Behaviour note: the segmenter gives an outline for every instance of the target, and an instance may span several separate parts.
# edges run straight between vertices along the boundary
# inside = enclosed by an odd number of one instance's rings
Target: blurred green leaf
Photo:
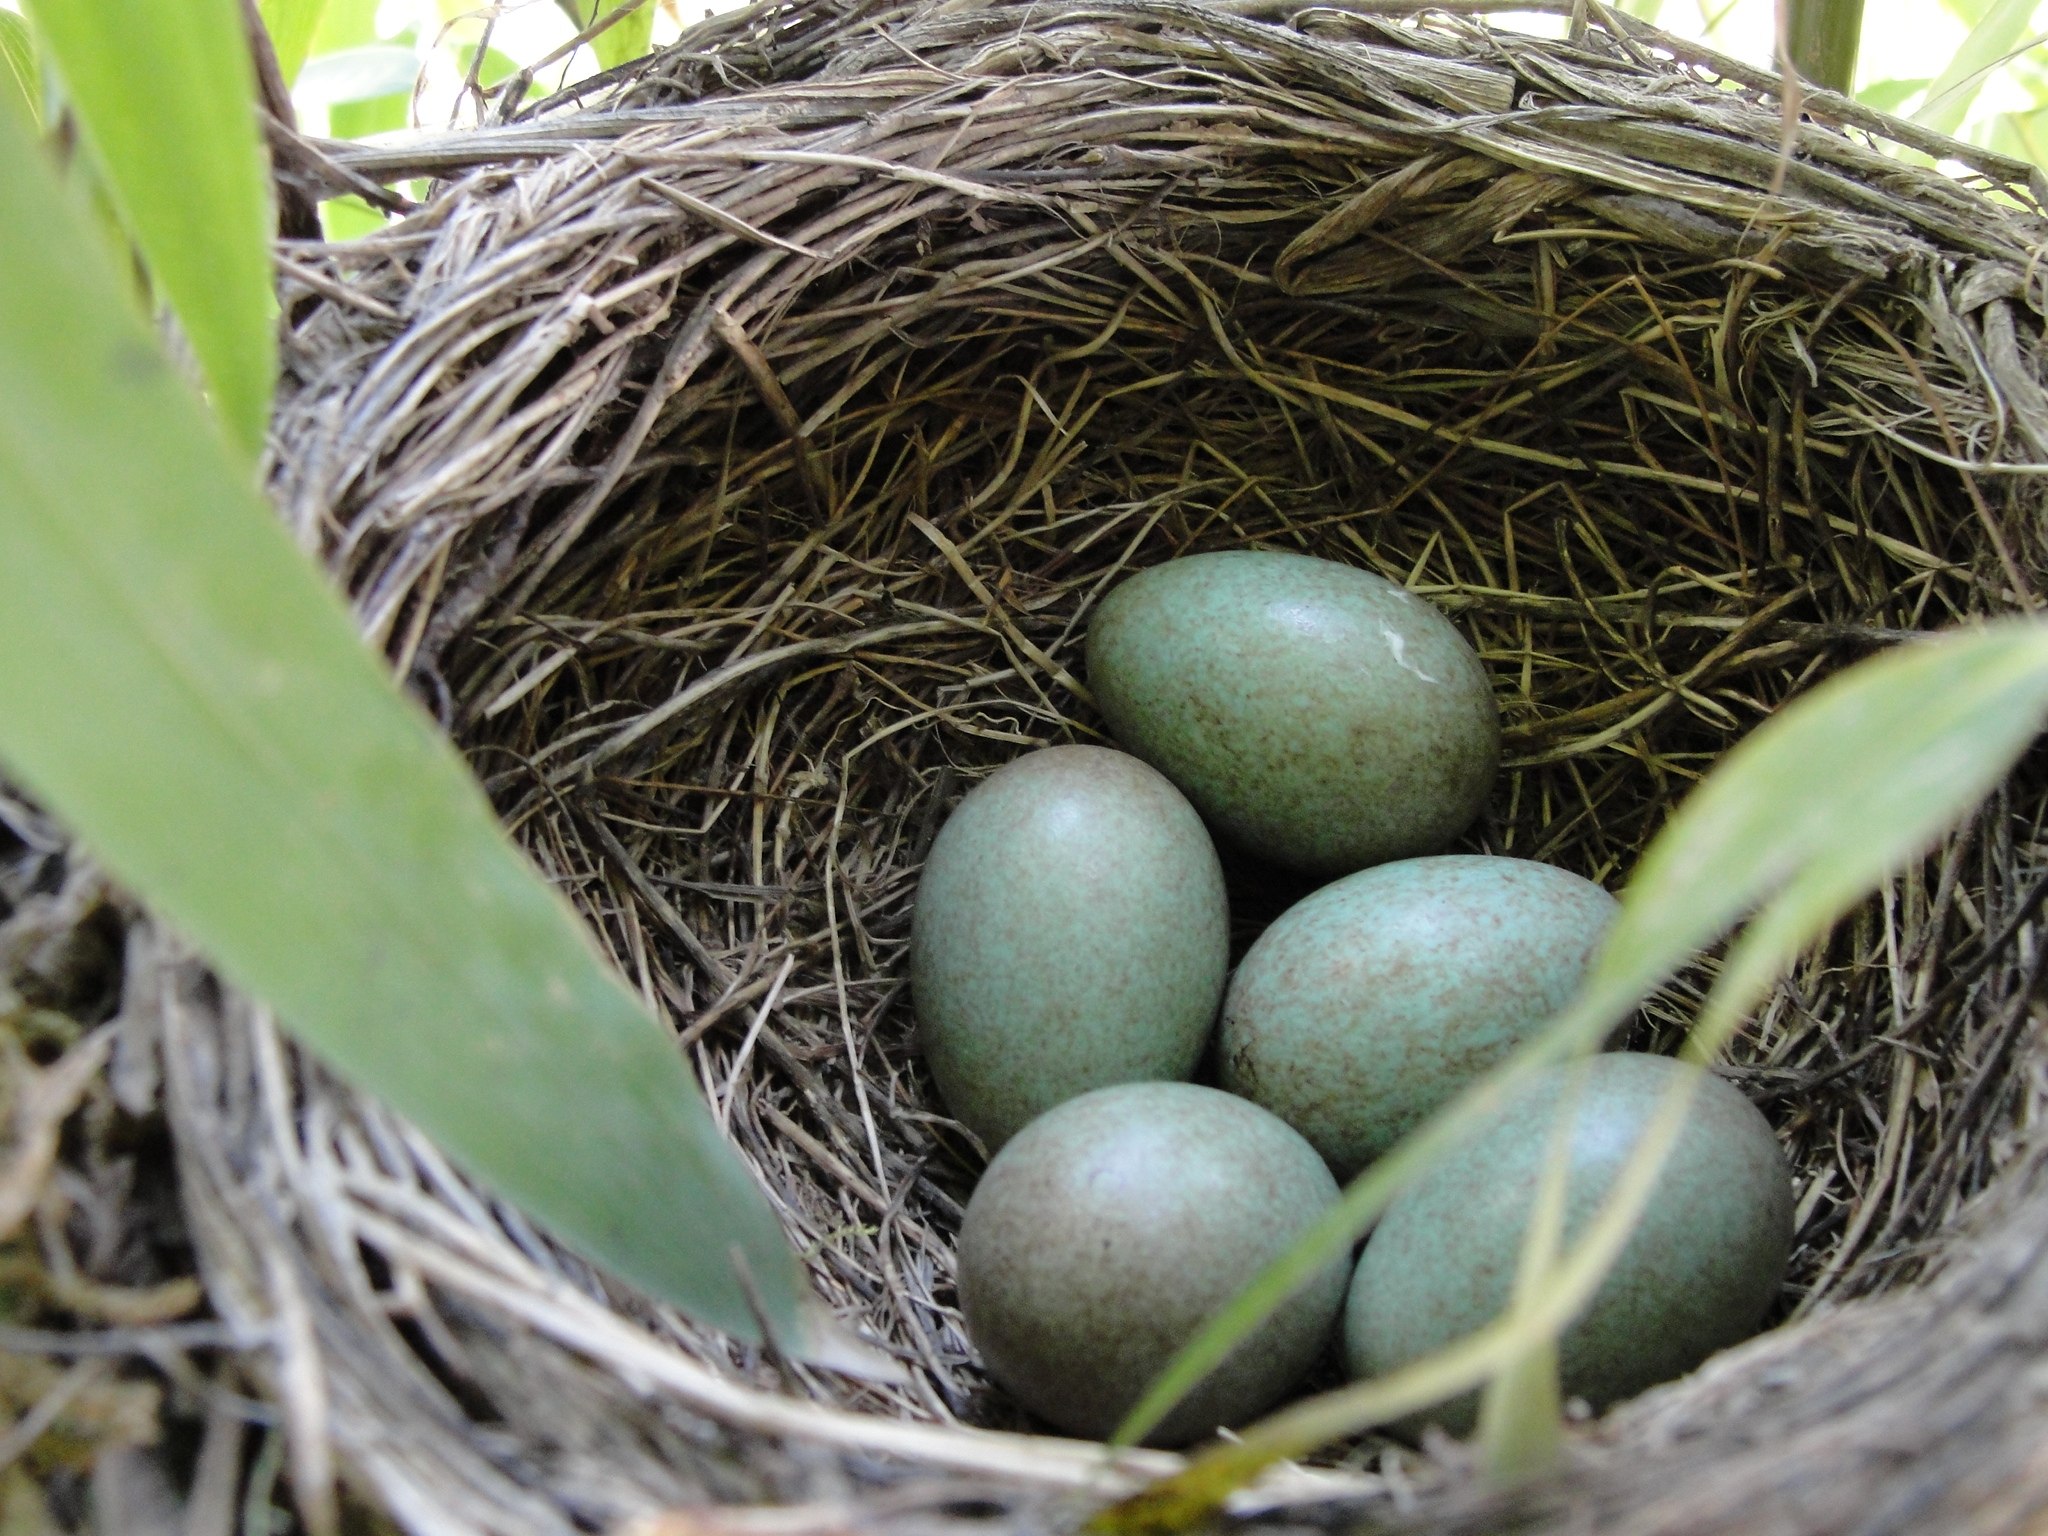
[[[655,12],[654,0],[612,0],[558,0],[558,4],[581,33],[606,14],[632,6],[632,10],[593,39],[591,45],[601,69],[607,70],[643,56],[649,51]]]
[[[28,0],[40,43],[54,63],[123,224],[135,241],[163,298],[178,317],[227,435],[250,460],[261,450],[276,367],[275,309],[270,260],[272,229],[267,157],[258,134],[252,69],[239,6],[227,0]]]
[[[517,72],[520,66],[510,57],[494,48],[487,48],[481,66],[477,70],[476,83],[481,89],[490,90]],[[465,80],[475,63],[477,48],[475,44],[464,43],[458,46],[456,51],[458,64]]]
[[[316,56],[380,41],[376,25],[381,0],[326,0],[310,53]]]
[[[382,230],[390,221],[387,215],[361,198],[352,194],[324,201],[320,206],[323,237],[331,242],[343,242]]]
[[[1922,850],[1997,784],[2048,716],[2048,622],[2009,620],[1902,646],[1843,671],[1769,718],[1738,745],[1684,803],[1645,853],[1624,895],[1620,914],[1580,995],[1553,1022],[1357,1178],[1332,1213],[1213,1319],[1150,1389],[1116,1434],[1120,1444],[1140,1438],[1293,1289],[1366,1231],[1396,1193],[1444,1148],[1482,1121],[1510,1088],[1540,1066],[1594,1045],[1658,986],[1750,912],[1761,909],[1729,953],[1695,1030],[1694,1052],[1711,1055],[1787,963],[1891,872]],[[1353,1432],[1374,1423],[1305,1412],[1301,1420]]]
[[[1995,151],[2048,168],[2048,106],[2027,112],[2001,114],[1993,126],[1989,147]]]
[[[259,0],[260,14],[271,39],[285,84],[289,88],[295,80],[309,53],[328,0]]]
[[[329,114],[332,133],[338,138],[357,139],[405,128],[410,119],[411,98],[409,92],[335,104]]]
[[[1929,88],[1927,98],[1914,114],[1914,121],[1937,132],[1952,135],[1960,126],[1989,77],[2012,56],[2039,0],[1993,0]]]
[[[388,98],[409,100],[420,72],[420,58],[412,48],[386,44],[371,44],[322,53],[309,61],[294,92],[296,99],[305,107],[324,108]],[[332,131],[338,136],[353,136],[338,127]],[[391,126],[403,126],[403,113],[400,122]]]
[[[1913,96],[1932,82],[1926,78],[1914,79],[1889,79],[1870,83],[1856,93],[1857,100],[1873,109],[1894,114]]]
[[[0,582],[0,761],[148,901],[337,1068],[411,1117],[486,1183],[619,1274],[740,1337],[759,1337],[757,1317],[802,1350],[801,1276],[765,1198],[719,1136],[683,1056],[606,963],[565,904],[514,850],[460,759],[360,642],[341,603],[299,552],[173,368],[115,268],[14,113],[0,113]]]
[[[354,140],[407,127],[410,122],[412,95],[420,71],[420,60],[413,48],[371,44],[320,55],[308,65],[298,95],[305,109],[325,111],[330,135]],[[383,228],[389,221],[385,213],[358,197],[348,196],[325,201],[321,206],[322,231],[329,240],[348,240]]]
[[[13,12],[0,11],[0,100],[17,101],[25,115],[24,120],[32,125],[40,121],[40,79],[35,58],[34,42],[25,17]]]

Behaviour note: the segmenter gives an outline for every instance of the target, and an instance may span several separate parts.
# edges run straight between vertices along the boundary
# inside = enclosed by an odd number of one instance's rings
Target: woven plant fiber
[[[263,1342],[250,1367],[283,1416],[302,1505],[338,1477],[409,1532],[1062,1530],[1179,1458],[1102,1453],[1041,1434],[984,1381],[957,1314],[952,1240],[982,1153],[945,1115],[917,1058],[902,977],[921,853],[974,781],[1035,745],[1102,739],[1079,662],[1092,604],[1123,574],[1187,552],[1247,545],[1308,551],[1384,573],[1437,603],[1479,648],[1502,708],[1508,765],[1469,847],[1550,861],[1616,888],[1678,799],[1756,722],[1833,670],[1927,630],[2034,607],[2048,576],[2048,223],[2034,176],[1819,93],[1786,108],[1777,83],[1590,4],[1552,41],[1489,27],[1477,7],[1366,8],[1139,0],[902,6],[808,1],[738,11],[575,97],[485,101],[483,126],[378,147],[278,142],[299,191],[426,194],[383,234],[282,250],[286,374],[268,466],[281,513],[349,593],[362,627],[464,749],[507,824],[672,1029],[831,1307],[896,1367],[881,1380],[842,1375],[738,1347],[608,1283],[481,1193],[415,1132],[331,1078],[146,920],[131,932],[127,1012],[156,1029],[184,1206],[213,1308]],[[1773,1122],[1799,1175],[1799,1244],[1774,1332],[1573,1433],[1554,1477],[1490,1493],[1457,1447],[1364,1439],[1241,1497],[1229,1519],[1269,1528],[1474,1532],[2026,1532],[2048,1519],[2048,1140],[2041,1135],[2043,780],[2035,763],[1799,964],[1743,1034],[1727,1070]],[[1646,1008],[1631,1043],[1673,1048],[1705,972]],[[1235,914],[1245,941],[1298,891],[1239,870]]]

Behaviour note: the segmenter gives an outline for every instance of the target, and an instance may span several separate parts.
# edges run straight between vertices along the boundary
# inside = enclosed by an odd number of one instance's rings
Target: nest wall
[[[1605,13],[1560,42],[1508,35],[1454,15],[1120,1],[1064,6],[769,5],[714,21],[588,101],[497,102],[491,127],[387,148],[296,145],[279,160],[316,193],[436,178],[433,196],[381,236],[283,251],[287,380],[270,459],[278,503],[469,757],[507,823],[673,1029],[832,1307],[896,1363],[892,1378],[844,1376],[746,1350],[610,1286],[474,1189],[417,1134],[326,1077],[160,934],[138,942],[129,985],[158,1021],[186,1200],[216,1307],[274,1339],[268,1370],[312,1498],[337,1465],[412,1531],[600,1529],[668,1507],[798,1501],[827,1523],[1048,1525],[1170,1460],[1140,1455],[1117,1469],[1031,1429],[981,1378],[952,1295],[952,1237],[981,1152],[944,1114],[914,1053],[903,958],[920,857],[949,808],[979,776],[1035,745],[1103,739],[1077,660],[1093,602],[1124,573],[1186,552],[1251,544],[1313,552],[1384,573],[1447,610],[1486,661],[1505,722],[1507,768],[1469,847],[1556,862],[1616,889],[1675,801],[1750,727],[1833,669],[1924,630],[2038,606],[2048,445],[2042,206],[2024,168],[1980,156],[1956,178],[1889,157],[1886,142],[1960,153],[1832,97],[1788,117],[1772,83]],[[1344,1481],[1269,1488],[1241,1518],[1454,1529],[1828,1530],[1945,1507],[2019,1521],[2048,1502],[2015,1364],[2039,1352],[2025,1278],[2048,1220],[2037,1192],[2044,783],[2035,763],[1800,964],[1738,1043],[1728,1070],[1769,1114],[1800,1174],[1799,1245],[1777,1332],[1582,1433],[1560,1479],[1507,1500],[1473,1491],[1456,1454],[1340,1448]],[[1247,864],[1232,871],[1240,941],[1301,891]],[[1693,974],[1645,1009],[1634,1043],[1668,1048],[1697,997]]]

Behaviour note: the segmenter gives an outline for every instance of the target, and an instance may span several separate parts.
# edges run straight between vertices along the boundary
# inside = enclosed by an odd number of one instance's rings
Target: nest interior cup
[[[1250,546],[1315,553],[1388,576],[1447,612],[1483,657],[1505,724],[1503,778],[1466,847],[1549,861],[1615,888],[1674,803],[1749,728],[1830,670],[1924,630],[2032,606],[2043,579],[2045,220],[2025,167],[1977,155],[1957,179],[1886,156],[1886,141],[1959,152],[1829,96],[1788,129],[1772,82],[1617,17],[1549,42],[1439,13],[1096,0],[1074,6],[770,4],[714,20],[604,88],[467,132],[290,161],[304,177],[439,178],[424,208],[371,239],[284,248],[285,383],[269,467],[283,513],[347,586],[362,624],[463,747],[510,827],[671,1026],[833,1308],[900,1368],[882,1381],[761,1357],[610,1286],[466,1184],[421,1138],[284,1048],[261,1014],[165,951],[159,974],[172,1120],[214,1305],[282,1328],[274,1376],[291,1421],[411,1531],[602,1529],[676,1505],[835,1499],[846,1520],[1017,1521],[1104,1467],[1043,1440],[995,1440],[960,1425],[1031,1429],[983,1380],[958,1322],[952,1246],[977,1154],[938,1104],[913,1050],[904,953],[920,856],[966,786],[1033,746],[1102,739],[1079,663],[1091,608],[1121,575],[1188,552]],[[2029,1327],[2022,1259],[2048,1230],[2035,1187],[2038,775],[2031,770],[1798,967],[1760,1013],[1733,1060],[1800,1172],[1799,1242],[1779,1333],[1585,1432],[1565,1475],[1516,1499],[1528,1529],[1753,1530],[1760,1501],[1804,1490],[1773,1530],[1820,1532],[1891,1473],[1942,1508],[1992,1507],[1982,1468],[2023,1465],[2017,1371],[1987,1363]],[[1502,1505],[1449,1467],[1389,1470],[1362,1449],[1347,1508],[1434,1531],[1497,1529]],[[1645,1012],[1635,1045],[1669,1046],[1693,996],[1685,981]],[[1236,895],[1245,939],[1288,893],[1247,879]]]

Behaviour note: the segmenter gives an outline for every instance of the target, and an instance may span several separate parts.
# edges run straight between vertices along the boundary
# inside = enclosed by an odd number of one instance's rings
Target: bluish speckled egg
[[[1387,860],[1441,850],[1480,812],[1498,767],[1499,721],[1487,678],[1472,648],[1441,612],[1394,583],[1349,565],[1281,552],[1231,551],[1180,558],[1141,572],[1108,593],[1091,620],[1085,657],[1090,686],[1116,740],[1166,774],[1225,837],[1262,857],[1317,875],[1337,875]]]
[[[1207,1319],[1284,1252],[1336,1203],[1338,1187],[1312,1149],[1275,1117],[1239,1098],[1189,1083],[1143,1083],[1103,1089],[1063,1104],[1028,1125],[993,1159],[966,1208],[959,1246],[959,1291],[966,1327],[992,1376],[1025,1406],[1067,1432],[1098,1438],[1112,1431],[1157,1375]],[[1149,1442],[1175,1445],[1249,1418],[1276,1401],[1314,1362],[1330,1338],[1344,1296],[1348,1263],[1341,1255],[1294,1294],[1164,1420]]]
[[[1036,751],[1001,768],[965,796],[934,840],[920,881],[913,920],[911,980],[922,1047],[948,1109],[994,1150],[1034,1116],[1073,1096],[1114,1083],[1189,1077],[1203,1051],[1220,998],[1228,961],[1228,913],[1221,866],[1206,830],[1187,800],[1159,773],[1133,757],[1103,748],[1069,745]]]
[[[1249,949],[1228,988],[1219,1037],[1222,1086],[1267,1107],[1305,1136],[1346,1181],[1558,1011],[1573,996],[1618,906],[1611,895],[1578,875],[1534,861],[1474,855],[1447,855],[1398,861],[1356,873],[1322,888],[1287,910]]]
[[[1397,1197],[1372,1235],[1349,1291],[1345,1325],[1347,1363],[1355,1376],[1377,1376],[1440,1349],[1500,1315],[1511,1295],[1521,1243],[1550,1150],[1570,1117],[1565,1233],[1568,1244],[1582,1234],[1640,1145],[1664,1093],[1679,1079],[1696,1087],[1678,1139],[1654,1186],[1647,1210],[1591,1304],[1559,1341],[1563,1391],[1601,1408],[1686,1372],[1755,1330],[1780,1288],[1794,1235],[1791,1172],[1763,1115],[1730,1084],[1696,1067],[1657,1056],[1616,1052],[1546,1071],[1513,1096],[1506,1108]],[[1461,1434],[1475,1421],[1475,1395],[1423,1416]]]

